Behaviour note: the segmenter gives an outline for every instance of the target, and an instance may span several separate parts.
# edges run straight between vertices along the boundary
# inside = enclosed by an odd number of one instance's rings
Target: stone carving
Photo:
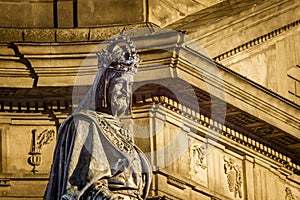
[[[286,187],[285,191],[286,193],[285,200],[295,200],[295,198],[290,188],[288,187]]]
[[[139,59],[134,46],[122,31],[119,37],[112,41],[106,49],[97,54],[99,71],[96,75],[94,82],[90,89],[79,105],[76,111],[63,122],[59,130],[50,177],[44,199],[77,199],[81,200],[90,199],[146,199],[150,185],[152,173],[151,165],[144,154],[135,144],[132,136],[128,129],[126,129],[120,120],[121,116],[128,115],[130,111],[131,99],[131,85],[139,64]]]
[[[64,42],[69,41],[67,42],[83,41],[87,41],[89,38],[89,29],[85,28],[81,28],[83,29],[57,29],[56,32],[56,41],[59,42]]]
[[[206,167],[207,167],[205,162],[204,162],[206,154],[206,149],[204,145],[204,144],[200,145],[194,145],[192,148],[192,157],[193,163],[195,167],[194,168],[194,172],[197,173],[199,172],[199,168],[206,169]]]
[[[169,175],[167,179],[167,183],[169,183],[169,184],[177,187],[183,190],[186,188],[186,183],[185,183],[182,181],[174,177],[170,176]]]
[[[50,130],[46,129],[43,131],[37,136],[36,133],[37,130],[36,129],[32,130],[32,136],[31,149],[29,153],[27,153],[31,156],[28,159],[28,163],[33,166],[33,170],[32,168],[31,172],[35,173],[39,171],[35,168],[40,165],[41,161],[41,150],[43,146],[50,143],[54,138],[54,130]]]
[[[55,30],[51,29],[24,29],[24,39],[25,41],[38,42],[50,42],[55,41]]]
[[[234,196],[236,199],[237,195],[241,198],[242,198],[242,190],[241,185],[243,181],[242,182],[241,166],[235,163],[234,162],[231,158],[227,159],[228,158],[224,157],[224,161],[225,161],[224,167],[225,173],[227,176],[228,187],[230,192],[234,192]]]
[[[192,180],[203,186],[207,187],[208,185],[207,173],[206,148],[206,144],[204,143],[202,143],[197,140],[190,144],[189,151],[189,167],[190,165],[189,172],[190,170],[189,175]],[[193,138],[192,142],[194,140]]]

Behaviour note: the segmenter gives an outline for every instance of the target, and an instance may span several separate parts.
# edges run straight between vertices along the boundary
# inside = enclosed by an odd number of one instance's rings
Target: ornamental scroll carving
[[[30,152],[28,153],[30,156],[27,161],[29,162],[27,163],[34,167],[33,168],[31,171],[33,174],[39,171],[35,168],[40,165],[41,161],[41,150],[43,146],[50,143],[54,138],[54,130],[50,130],[46,129],[39,134],[37,136],[37,130],[35,129],[33,130],[32,131],[32,138]]]
[[[225,161],[224,167],[225,173],[227,176],[228,187],[230,192],[234,192],[234,196],[236,199],[237,195],[241,198],[242,198],[242,192],[241,185],[243,181],[242,182],[241,168],[242,167],[235,163],[234,163],[233,159],[224,157],[224,161]]]

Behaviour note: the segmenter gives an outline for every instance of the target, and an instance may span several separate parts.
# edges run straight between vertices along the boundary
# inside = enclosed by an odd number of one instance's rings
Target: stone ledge
[[[132,29],[152,27],[154,25],[151,23],[136,23],[138,24],[122,25],[116,25],[103,27],[81,28],[73,28],[69,29],[61,28],[55,28],[51,29],[47,28],[35,28],[31,29],[27,28],[0,28],[0,42],[72,42],[91,41],[95,41],[104,40],[111,36],[119,33],[125,28],[128,30]]]
[[[294,22],[277,29],[261,36],[239,46],[213,58],[215,61],[219,62],[225,59],[243,51],[248,50],[248,49],[261,44],[280,35],[281,35],[286,32],[299,26],[300,24],[300,20],[298,20]]]

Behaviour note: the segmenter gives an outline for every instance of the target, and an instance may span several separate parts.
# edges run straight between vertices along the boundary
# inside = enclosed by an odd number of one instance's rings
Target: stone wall
[[[293,176],[291,172],[275,159],[267,156],[257,149],[251,147],[229,135],[227,135],[208,125],[199,125],[197,119],[190,116],[182,117],[168,105],[157,105],[150,107],[149,113],[144,112],[144,115],[150,115],[150,123],[143,126],[149,128],[151,147],[150,159],[154,168],[154,176],[150,195],[164,197],[167,199],[245,199],[251,200],[258,199],[270,200],[292,198],[296,199],[300,197],[300,187],[296,182],[300,180]],[[142,116],[138,108],[133,111],[139,114],[136,116]],[[139,121],[139,117],[133,121]],[[147,153],[147,149],[142,150]],[[138,126],[142,126],[139,122]]]
[[[63,28],[86,27],[91,27],[115,24],[128,24],[145,21],[145,10],[144,1],[134,0],[130,1],[108,0],[101,1],[93,0],[42,0],[33,1],[25,0],[20,1],[4,1],[0,2],[0,15],[1,27],[20,28]]]

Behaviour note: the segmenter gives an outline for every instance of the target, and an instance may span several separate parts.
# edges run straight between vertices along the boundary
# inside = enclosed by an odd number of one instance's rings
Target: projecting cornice
[[[276,0],[274,1],[242,1],[237,4],[228,4],[227,7],[214,9],[203,10],[186,17],[168,26],[171,29],[184,31],[192,38],[200,44],[203,49],[212,57],[225,57],[245,49],[269,40],[270,39],[291,29],[300,18],[300,5],[298,0]],[[237,9],[234,8],[236,5]]]
[[[233,49],[232,49],[213,58],[215,61],[219,62],[223,60],[224,59],[228,58],[237,54],[244,51],[261,44],[281,35],[292,29],[299,27],[300,23],[300,20],[298,20],[296,21],[284,26],[270,32],[254,39],[238,46]]]

